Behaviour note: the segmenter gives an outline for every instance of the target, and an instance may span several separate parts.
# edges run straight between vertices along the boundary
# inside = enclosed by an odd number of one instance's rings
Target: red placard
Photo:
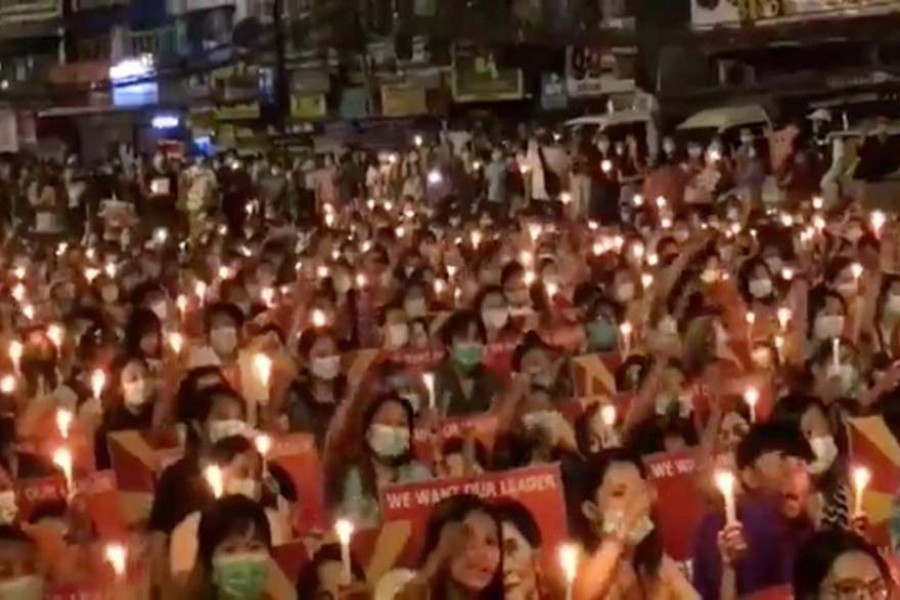
[[[108,445],[111,463],[119,489],[124,492],[147,493],[154,493],[158,476],[167,465],[179,459],[183,454],[183,447],[175,429],[161,432],[131,430],[110,433],[108,437]]]
[[[83,510],[91,520],[93,527],[100,538],[107,539],[119,538],[126,533],[127,527],[119,506],[116,482],[113,472],[108,470],[93,473],[75,481],[75,495],[69,502],[66,482],[63,475],[42,478],[24,479],[16,482],[16,499],[20,519],[26,521],[42,506],[65,503],[69,504],[70,509]]]
[[[685,561],[691,558],[697,528],[707,509],[706,500],[695,481],[695,473],[697,464],[696,451],[690,449],[652,455],[645,458],[649,479],[655,484],[658,499],[677,499],[677,501],[662,501],[657,503],[655,510],[666,553],[676,561]]]
[[[287,473],[297,492],[298,500],[294,507],[294,528],[298,531],[304,531],[311,528],[326,527],[323,495],[324,479],[320,458],[312,435],[296,433],[274,438],[268,456],[269,463],[277,465]]]
[[[501,472],[486,473],[476,477],[443,479],[413,484],[388,487],[382,492],[380,504],[382,519],[385,523],[403,521],[411,523],[411,535],[401,559],[401,566],[413,567],[421,551],[421,546],[432,508],[444,499],[461,494],[472,494],[492,502],[512,499],[519,502],[530,511],[541,531],[544,548],[554,549],[567,539],[566,513],[561,474],[558,465],[547,465]]]
[[[433,435],[439,435],[441,447],[447,440],[456,438],[464,439],[471,430],[477,441],[481,442],[490,454],[493,448],[497,431],[497,418],[492,415],[478,415],[474,416],[448,419],[442,420],[438,431],[434,434],[428,428],[419,427],[414,430],[413,448],[417,459],[428,466],[432,466],[436,460],[432,438]]]

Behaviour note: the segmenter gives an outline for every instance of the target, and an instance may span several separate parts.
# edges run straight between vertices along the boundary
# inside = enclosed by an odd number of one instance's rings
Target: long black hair
[[[504,597],[503,574],[503,551],[501,521],[497,509],[477,496],[466,494],[446,498],[432,508],[426,527],[423,549],[420,558],[420,566],[425,564],[430,554],[437,548],[445,526],[462,523],[468,515],[477,512],[487,515],[495,523],[500,560],[490,583],[478,593],[478,599],[493,600]],[[448,574],[444,572],[438,581],[433,584],[430,593],[431,600],[446,600],[449,596]]]
[[[646,480],[648,476],[647,469],[639,455],[627,448],[616,447],[605,449],[589,458],[587,467],[584,472],[586,481],[583,490],[585,494],[584,501],[595,503],[597,493],[611,467],[617,464],[632,464],[638,471],[642,479]],[[639,575],[655,576],[658,572],[663,560],[663,541],[654,515],[650,514],[655,526],[650,532],[634,549],[632,564]],[[597,531],[602,531],[601,524],[588,523],[585,516],[581,533],[582,541],[586,548],[595,549],[599,547],[601,541]]]
[[[793,583],[793,597],[797,600],[816,600],[821,597],[821,586],[836,561],[843,555],[849,553],[862,553],[874,561],[889,590],[892,585],[892,579],[889,567],[877,550],[864,539],[857,534],[838,529],[827,529],[817,532],[809,537],[800,549],[794,566]]]

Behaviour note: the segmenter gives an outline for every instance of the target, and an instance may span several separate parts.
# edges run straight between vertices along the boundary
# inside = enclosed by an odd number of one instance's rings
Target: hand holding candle
[[[577,574],[579,559],[579,549],[574,543],[568,543],[562,545],[559,549],[558,554],[559,564],[565,578],[566,584],[566,600],[572,600],[574,584]]]
[[[209,465],[204,470],[204,478],[216,499],[221,498],[224,494],[224,479],[222,469],[217,465]]]
[[[867,468],[862,466],[854,468],[853,473],[854,497],[854,516],[860,516],[864,514],[863,507],[863,501],[866,489],[871,481],[871,471]]]
[[[744,399],[748,407],[749,407],[751,423],[756,423],[757,419],[757,407],[760,397],[759,391],[754,387],[749,387],[744,393]]]
[[[352,572],[350,546],[354,530],[354,526],[352,522],[346,519],[338,519],[335,524],[335,532],[341,545],[342,580],[345,585],[349,585],[352,581]]]
[[[726,526],[738,523],[736,512],[735,491],[735,479],[734,475],[731,471],[721,470],[715,473],[715,485],[723,496],[725,502],[726,516]]]

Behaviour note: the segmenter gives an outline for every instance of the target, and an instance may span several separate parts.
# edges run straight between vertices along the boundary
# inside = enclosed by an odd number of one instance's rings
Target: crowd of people
[[[543,599],[793,597],[797,598],[894,598],[900,511],[890,505],[900,486],[900,280],[897,218],[840,197],[824,203],[820,181],[804,173],[812,153],[797,147],[781,171],[757,160],[758,139],[680,148],[671,137],[652,161],[636,138],[567,139],[547,133],[496,144],[475,134],[443,134],[435,141],[412,135],[408,147],[376,155],[361,151],[297,161],[227,153],[215,159],[115,161],[90,172],[75,160],[59,165],[7,161],[0,173],[4,227],[0,306],[0,599],[76,597],[263,599]],[[427,490],[438,481],[447,484],[405,541],[414,553],[360,548],[366,533],[392,531],[390,490]],[[528,500],[529,486],[476,484],[538,471],[558,478],[558,513]],[[663,493],[653,462],[667,456],[690,457],[689,497]],[[780,205],[762,202],[762,181],[775,172],[786,192]],[[114,503],[92,511],[93,491],[110,472]],[[301,467],[277,459],[286,439],[305,443]],[[698,512],[696,526],[681,529],[661,516],[686,509]],[[867,433],[883,460],[862,465],[858,437]],[[303,548],[290,568],[280,559],[286,547]],[[63,480],[59,496],[31,482]],[[143,495],[132,487],[146,466]]]

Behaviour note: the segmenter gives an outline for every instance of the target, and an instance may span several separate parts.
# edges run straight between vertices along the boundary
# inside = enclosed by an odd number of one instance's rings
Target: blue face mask
[[[599,320],[587,324],[587,328],[588,349],[592,351],[609,351],[615,349],[617,345],[617,326],[604,320]]]

